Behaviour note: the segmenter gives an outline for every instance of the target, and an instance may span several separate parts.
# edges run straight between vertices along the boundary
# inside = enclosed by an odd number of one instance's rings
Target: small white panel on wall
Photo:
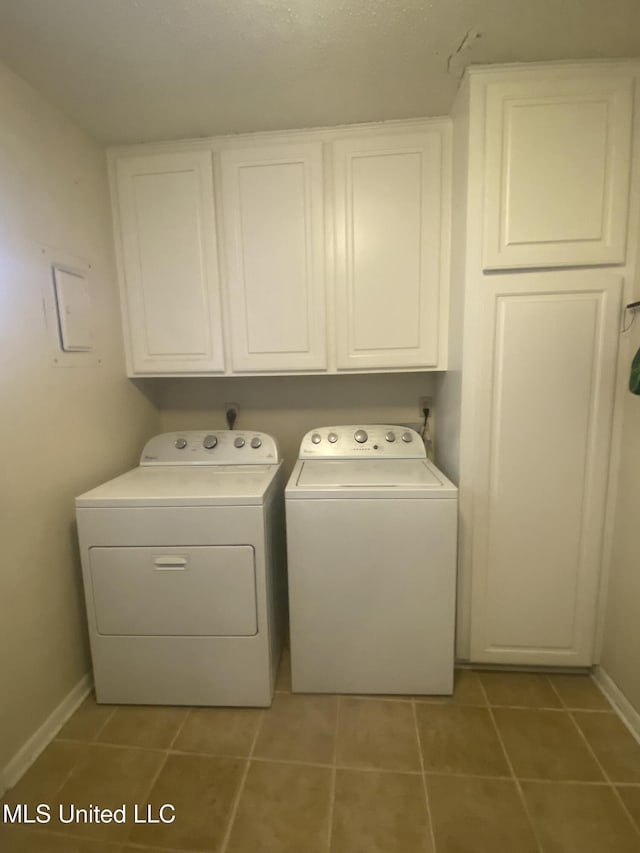
[[[40,271],[43,312],[52,364],[56,367],[90,367],[100,364],[98,339],[100,330],[95,317],[96,304],[91,295],[91,264],[68,252],[41,245],[36,248],[42,261]]]
[[[87,277],[80,271],[65,269],[55,265],[53,269],[60,336],[62,349],[67,352],[92,351],[93,345],[91,306]]]
[[[484,222],[483,267],[489,269],[624,263],[626,241],[633,101],[633,79],[628,76],[589,73],[568,78],[560,69],[556,75],[489,83],[486,92],[485,204]]]

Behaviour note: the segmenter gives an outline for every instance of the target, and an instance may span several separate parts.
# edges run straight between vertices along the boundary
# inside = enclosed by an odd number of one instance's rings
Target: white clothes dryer
[[[267,706],[271,703],[287,615],[282,466],[276,441],[265,433],[237,431],[190,431],[161,434],[151,439],[144,448],[138,467],[76,498],[78,529],[97,702],[176,705]]]
[[[285,492],[287,532],[292,688],[296,692],[392,694],[451,694],[453,687],[457,517],[457,488],[427,459],[424,444],[416,431],[389,425],[348,426],[318,428],[306,434]]]

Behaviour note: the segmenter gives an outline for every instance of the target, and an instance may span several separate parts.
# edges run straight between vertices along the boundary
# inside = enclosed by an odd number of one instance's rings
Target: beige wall
[[[624,416],[618,489],[615,517],[613,551],[604,633],[604,643],[601,665],[640,714],[640,540],[638,533],[640,522],[640,397],[627,393],[624,400]],[[640,316],[637,316],[629,336],[629,348],[624,347],[623,361],[627,366],[640,345]]]
[[[1,402],[0,437],[2,481],[0,512],[0,775],[9,762],[89,669],[74,521],[73,496],[134,464],[143,441],[159,428],[158,410],[140,389],[125,379],[114,269],[104,151],[4,67],[0,66],[0,398]],[[93,265],[90,280],[101,366],[54,368],[44,318],[41,294],[50,281],[40,248],[41,244],[81,257]]]
[[[224,402],[236,402],[239,406],[238,429],[256,429],[272,434],[278,439],[289,472],[297,457],[300,441],[306,431],[322,425],[375,422],[419,423],[419,398],[433,393],[433,377],[428,374],[404,374],[296,377],[279,377],[157,380],[161,388],[159,393],[163,430],[207,428],[226,428]]]

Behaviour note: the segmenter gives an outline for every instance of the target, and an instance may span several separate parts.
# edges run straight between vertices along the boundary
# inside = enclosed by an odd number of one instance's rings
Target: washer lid
[[[380,459],[336,460],[327,459],[323,460],[298,460],[287,487],[287,496],[297,498],[331,498],[346,499],[351,497],[366,498],[396,497],[444,498],[457,496],[457,488],[427,459]]]
[[[186,465],[166,466],[140,466],[76,498],[76,507],[178,506],[255,505],[264,504],[264,496],[281,466],[279,462],[275,465],[228,465],[190,466]]]

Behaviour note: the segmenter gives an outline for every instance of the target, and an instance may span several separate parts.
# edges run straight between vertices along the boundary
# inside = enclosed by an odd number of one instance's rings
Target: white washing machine
[[[388,425],[323,427],[305,434],[298,459],[285,490],[292,673],[292,689],[297,692],[392,694],[451,694],[453,687],[457,518],[457,488],[427,459],[424,444],[416,431]]]
[[[96,694],[98,702],[178,705],[267,706],[271,703],[286,619],[286,581],[284,531],[283,473],[275,439],[260,432],[229,431],[164,433],[151,439],[144,448],[138,467],[75,499]]]

